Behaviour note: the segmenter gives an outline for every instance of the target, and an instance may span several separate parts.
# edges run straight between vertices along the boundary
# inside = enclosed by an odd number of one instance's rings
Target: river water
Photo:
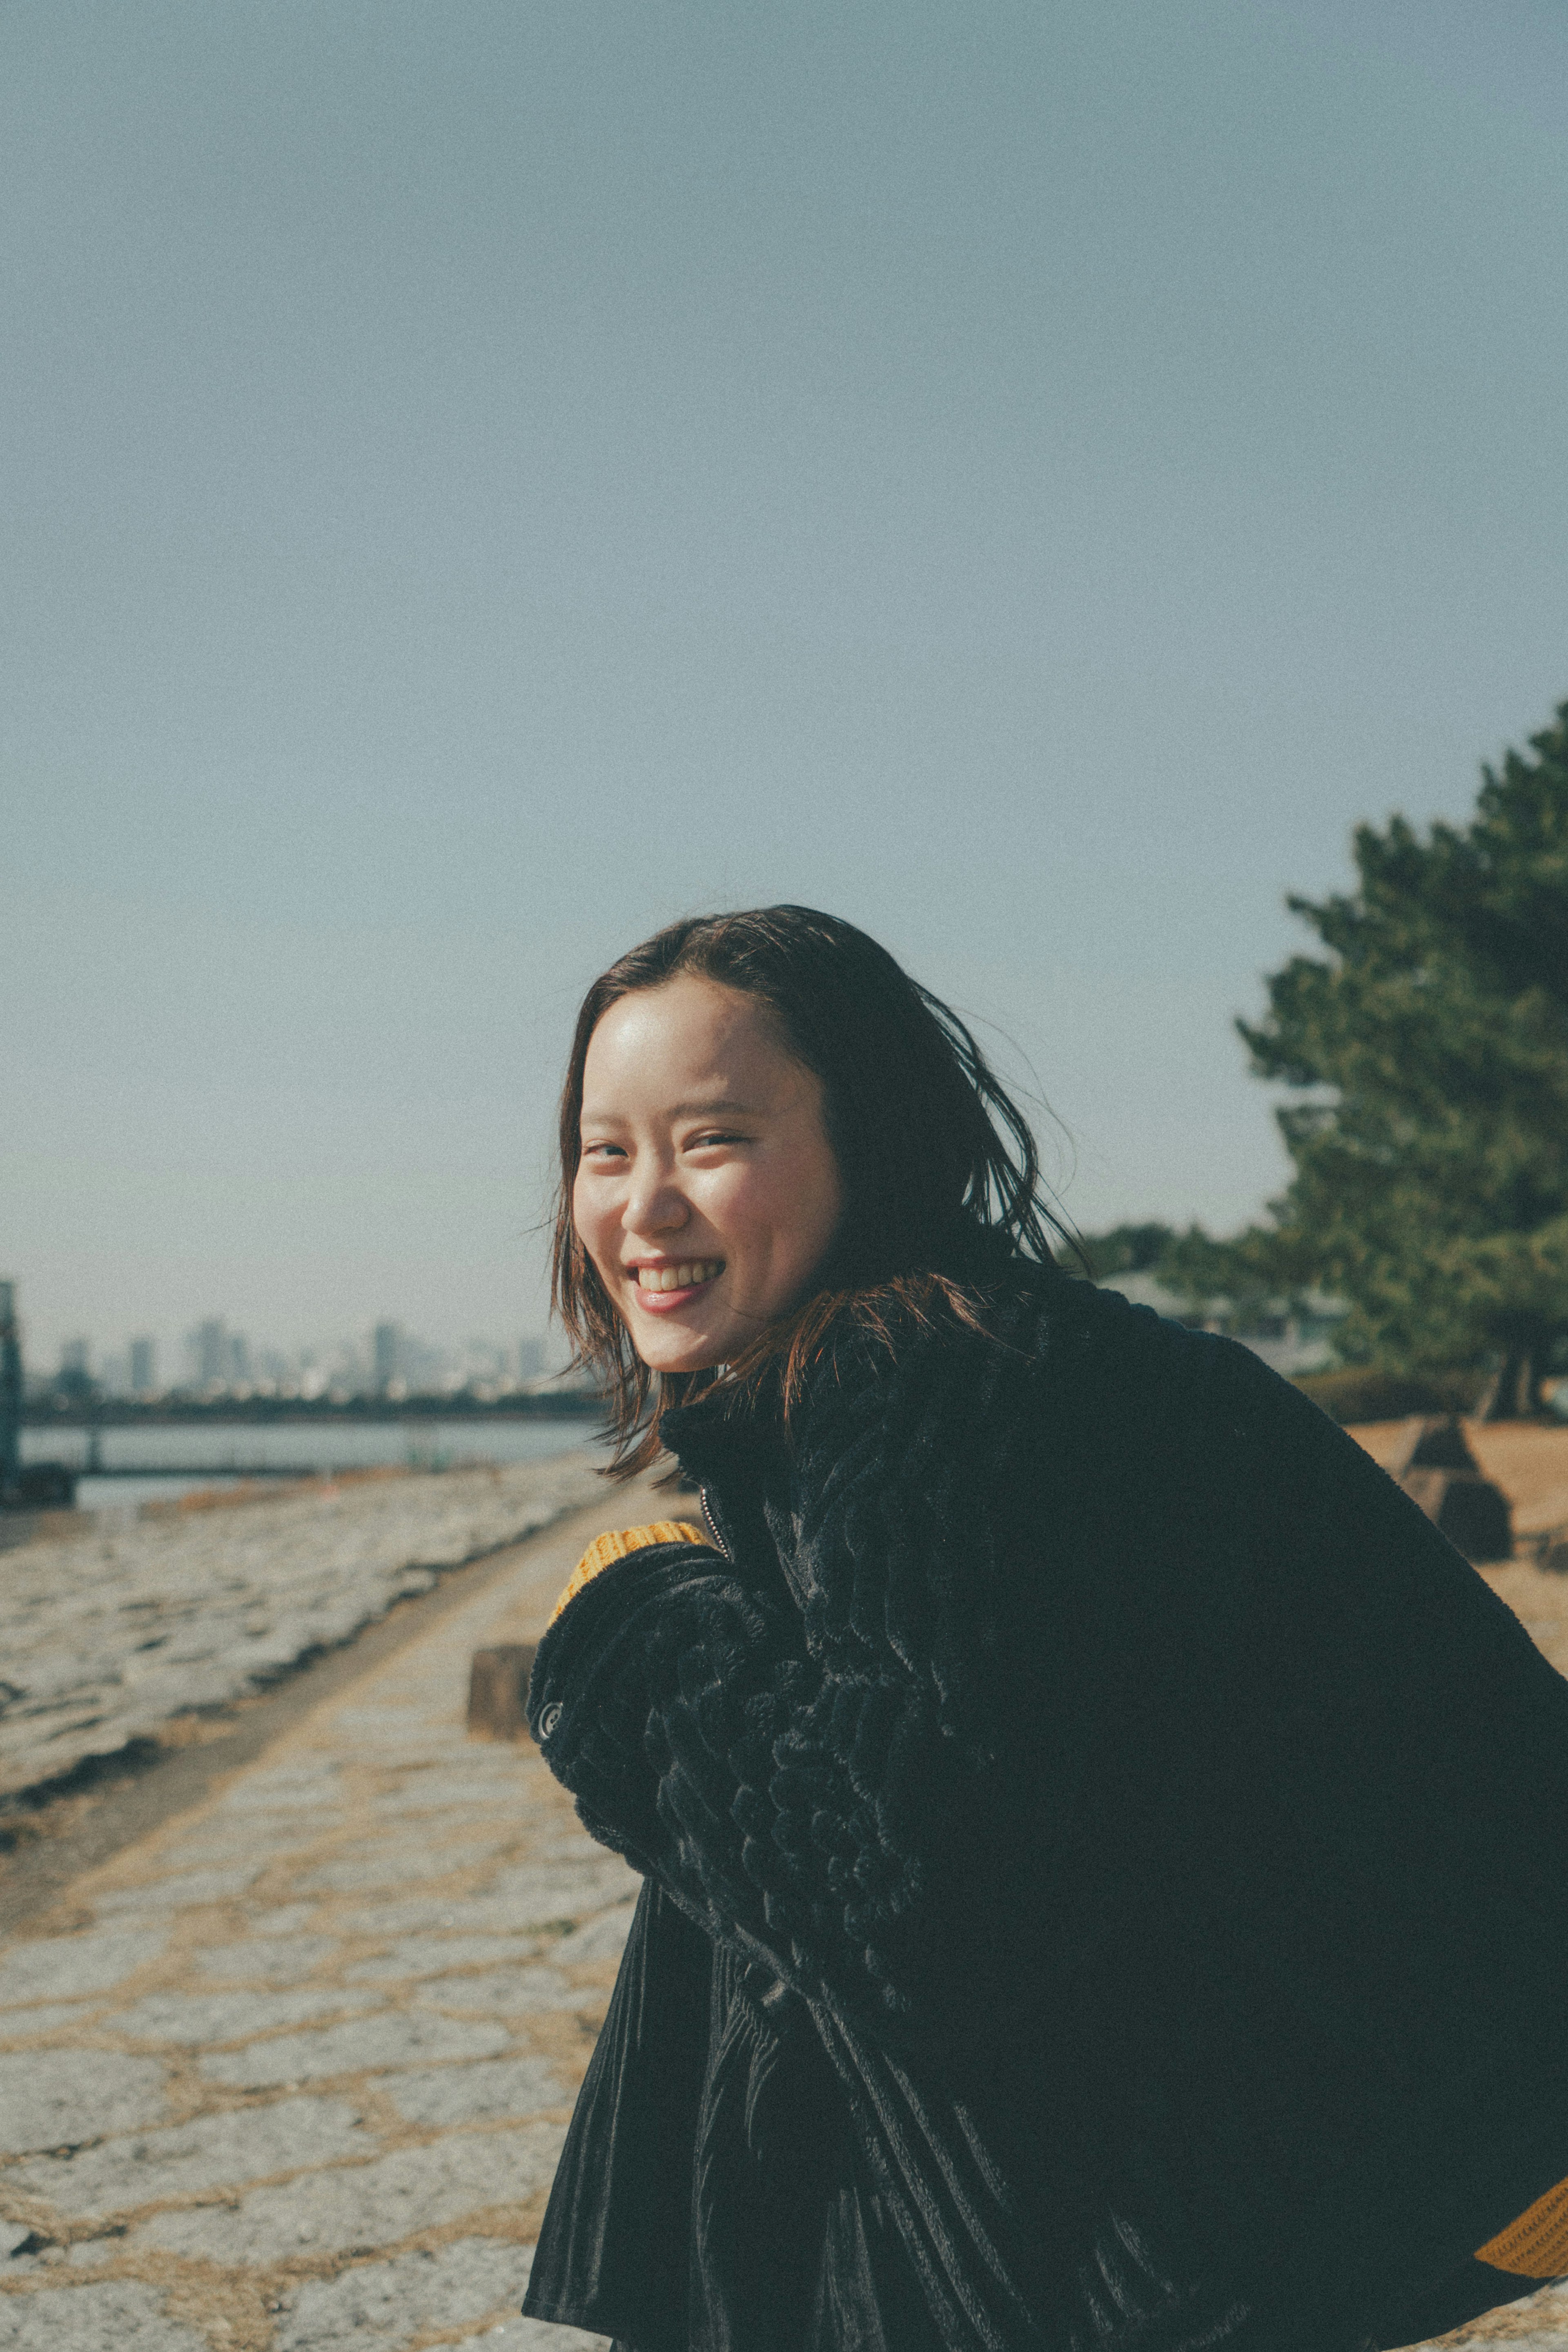
[[[130,1465],[145,1475],[97,1476],[87,1471],[89,1433],[81,1429],[25,1429],[21,1433],[22,1459],[61,1461],[80,1471],[77,1491],[78,1507],[124,1507],[194,1491],[233,1487],[257,1472],[295,1470],[308,1475],[379,1466],[443,1469],[463,1463],[526,1463],[592,1444],[596,1421],[586,1414],[552,1419],[476,1418],[264,1424],[242,1421],[105,1429],[98,1433],[99,1459],[105,1470]]]

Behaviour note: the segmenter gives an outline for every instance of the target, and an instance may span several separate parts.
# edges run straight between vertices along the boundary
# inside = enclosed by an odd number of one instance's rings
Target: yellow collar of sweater
[[[660,1521],[635,1528],[600,1534],[584,1552],[555,1604],[549,1622],[553,1623],[571,1600],[604,1569],[638,1549],[652,1545],[674,1542],[687,1542],[711,1548],[711,1539],[702,1528],[685,1521]]]

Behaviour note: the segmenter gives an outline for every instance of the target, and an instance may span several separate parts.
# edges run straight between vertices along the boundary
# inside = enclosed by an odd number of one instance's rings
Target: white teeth
[[[724,1261],[695,1261],[658,1268],[645,1267],[638,1269],[638,1279],[641,1287],[664,1292],[685,1288],[716,1278],[723,1269]]]

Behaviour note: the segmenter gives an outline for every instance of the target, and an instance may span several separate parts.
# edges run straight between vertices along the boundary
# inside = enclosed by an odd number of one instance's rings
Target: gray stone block
[[[375,1853],[423,1857],[429,1853],[433,1832],[454,1852],[461,1854],[465,1867],[476,1865],[492,1856],[497,1863],[513,1860],[528,1846],[525,1826],[519,1820],[515,1803],[472,1820],[466,1813],[444,1817],[437,1825],[423,1817],[377,1824],[372,1833]],[[365,1852],[372,1851],[369,1838],[362,1842]]]
[[[434,1746],[441,1738],[429,1722],[427,1711],[422,1706],[392,1700],[343,1706],[336,1711],[336,1719],[359,1752],[371,1745],[394,1746],[400,1752],[398,1761],[415,1767],[422,1759],[415,1751],[423,1742]]]
[[[0,2042],[8,2042],[44,2033],[56,2033],[62,2025],[78,2026],[84,2018],[96,2013],[97,2004],[57,2002],[0,2011]]]
[[[1561,2315],[1533,2326],[1530,2304],[1510,2307],[1489,2330],[1478,2323],[1419,2347],[1407,2347],[1407,2352],[1568,2352],[1568,2330],[1562,2326]]]
[[[222,1901],[243,1892],[259,1875],[260,1864],[254,1863],[175,1873],[145,1885],[98,1895],[94,1907],[99,1918],[118,1917],[125,1914],[172,1910]]]
[[[274,1834],[286,1824],[290,1828],[308,1826],[310,1832],[318,1834],[341,1819],[342,1797],[340,1789],[291,1791],[267,1789],[253,1790],[243,1782],[225,1798],[214,1819],[243,1820],[248,1824],[252,1837]]]
[[[543,2108],[570,2104],[568,2095],[548,2063],[535,2057],[514,2057],[467,2064],[449,2065],[388,2077],[382,2086],[408,2121],[434,2126],[527,2118]]]
[[[432,2252],[411,2253],[351,2268],[330,2281],[308,2280],[289,2295],[278,2323],[276,2352],[335,2352],[373,2342],[379,2352],[398,2352],[425,2330],[471,2324],[497,2314],[516,2314],[527,2284],[532,2249],[500,2240],[468,2237]],[[572,2330],[573,2347],[581,2352],[595,2340]]]
[[[250,1933],[258,1937],[291,1937],[300,1934],[317,1916],[319,1906],[312,1902],[303,1901],[253,1909],[250,1917]]]
[[[605,1910],[560,1938],[553,1947],[552,1957],[560,1966],[621,1959],[635,1908],[634,1899]]]
[[[7,2176],[27,2195],[40,2197],[64,2217],[110,2216],[158,2200],[233,2188],[272,2175],[374,2153],[356,2108],[341,2100],[304,2096],[282,2100],[274,2105],[204,2116],[181,2126],[111,2139],[68,2157],[36,2159]]]
[[[255,1857],[258,1847],[256,1824],[240,1818],[206,1817],[164,1857],[183,1869],[230,1868]]]
[[[526,1929],[530,1924],[524,1908],[514,1900],[482,1895],[447,1895],[412,1897],[402,1901],[366,1906],[340,1916],[340,1925],[345,1933],[361,1937],[402,1936],[462,1932],[503,1934]]]
[[[0,2005],[82,1996],[110,1990],[162,1952],[168,1942],[168,1927],[118,1927],[16,1944],[0,1963]]]
[[[484,1891],[488,1906],[509,1907],[513,1924],[519,1928],[537,1927],[565,1920],[575,1922],[638,1893],[640,1881],[621,1857],[591,1848],[580,1863],[517,1864],[499,1873]]]
[[[96,2051],[42,2048],[0,2055],[0,2152],[22,2154],[70,2145],[162,2122],[166,2114],[163,2066],[157,2059]]]
[[[479,1786],[460,1790],[450,1788],[423,1791],[417,1801],[388,1794],[374,1800],[368,1810],[377,1828],[411,1834],[431,1826],[432,1816],[487,1830],[517,1832],[521,1825],[518,1818],[528,1792],[519,1787]]]
[[[436,1843],[428,1837],[415,1844],[400,1844],[327,1863],[296,1883],[308,1892],[358,1894],[443,1880],[460,1871],[470,1870],[485,1859],[485,1848],[448,1840],[444,1833]]]
[[[1436,2343],[1447,2352],[1502,2352],[1502,2347],[1519,2346],[1522,2352],[1568,2352],[1568,2284],[1553,2283],[1542,2286],[1534,2294],[1485,2314]],[[1409,2347],[1407,2352],[1436,2352],[1429,2344]]]
[[[394,1819],[412,1813],[447,1810],[459,1813],[476,1803],[515,1807],[523,1783],[524,1759],[507,1751],[479,1748],[465,1753],[461,1769],[434,1769],[410,1774],[398,1789],[381,1792],[372,1801],[371,1812],[380,1819]]]
[[[8,2352],[211,2352],[206,2336],[164,2316],[162,2292],[139,2282],[120,2280],[78,2284],[64,2281],[26,2296],[7,2296],[0,2305],[0,2341]]]
[[[462,1974],[426,1981],[416,1997],[417,2006],[448,2012],[478,2011],[500,2015],[581,2007],[595,1996],[578,1990],[554,1968],[538,1962],[516,1968],[475,1975]]]
[[[443,2347],[443,2352],[614,2352],[610,2339],[572,2328],[518,2315],[485,2329],[482,2334],[465,2336],[451,2347]]]
[[[251,2190],[235,2206],[157,2214],[137,2227],[129,2242],[132,2247],[152,2246],[225,2264],[277,2263],[303,2252],[388,2248],[422,2231],[498,2206],[515,2205],[549,2186],[559,2157],[565,2126],[538,2121],[511,2130],[459,2132],[423,2147],[399,2149],[371,2163],[305,2174],[291,2183]]]
[[[603,1860],[604,1852],[573,1819],[554,1820],[539,1822],[528,1845],[528,1858],[534,1861],[577,1863],[586,1859]]]
[[[197,1966],[207,1977],[240,1983],[264,1981],[285,1983],[299,1981],[340,1948],[337,1938],[328,1936],[298,1936],[290,1937],[248,1939],[205,1948],[193,1955]]]
[[[505,2048],[508,2037],[502,2027],[413,2012],[392,2011],[351,2021],[317,2032],[285,2035],[239,2050],[208,2053],[201,2061],[201,2071],[210,2079],[246,2088],[260,2088],[372,2070],[400,2068],[420,2061],[489,2057]]]
[[[444,1974],[454,1969],[531,1958],[538,1948],[538,1938],[504,1936],[417,1935],[402,1937],[384,1954],[355,1963],[344,1971],[348,1980],[368,1982],[396,1981]]]
[[[270,1797],[280,1797],[293,1804],[339,1801],[344,1788],[343,1765],[335,1756],[319,1755],[294,1760],[256,1765],[226,1793],[220,1810],[239,1810],[266,1803]]]
[[[131,2038],[188,2046],[212,2046],[248,2039],[278,2028],[332,2014],[361,2011],[375,2005],[375,1996],[364,1990],[323,1988],[259,1993],[252,1990],[197,1995],[177,1992],[151,1994],[131,2008],[104,2021],[112,2032]]]

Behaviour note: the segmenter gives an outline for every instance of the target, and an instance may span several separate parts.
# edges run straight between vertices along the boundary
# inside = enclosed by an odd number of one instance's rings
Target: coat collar
[[[660,1417],[660,1436],[688,1476],[702,1480],[756,1474],[765,1457],[778,1449],[781,1434],[771,1418],[719,1391],[696,1402],[667,1408]]]

